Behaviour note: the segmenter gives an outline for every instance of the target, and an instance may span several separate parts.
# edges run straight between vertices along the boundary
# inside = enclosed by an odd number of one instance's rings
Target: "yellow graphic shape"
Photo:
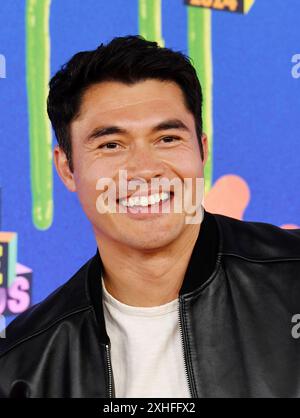
[[[255,0],[244,0],[243,11],[243,13],[246,13],[244,14],[248,13],[248,12],[253,5]]]
[[[186,0],[185,2],[187,5],[216,10],[222,11],[226,11],[234,13],[241,13],[246,14],[251,8],[256,0]]]

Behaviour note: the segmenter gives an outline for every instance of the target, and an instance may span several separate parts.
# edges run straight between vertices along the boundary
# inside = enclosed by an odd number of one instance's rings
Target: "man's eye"
[[[99,148],[115,149],[117,149],[113,146],[118,145],[119,145],[119,144],[112,142],[108,142],[110,143],[103,144],[98,147]]]
[[[178,140],[179,140],[179,138],[174,136],[169,136],[161,138],[162,141],[166,141],[166,143],[169,143],[174,142]]]

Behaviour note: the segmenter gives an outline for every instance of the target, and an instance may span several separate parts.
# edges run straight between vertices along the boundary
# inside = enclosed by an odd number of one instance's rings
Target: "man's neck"
[[[104,267],[103,276],[106,289],[111,295],[123,303],[133,306],[148,307],[161,305],[169,302],[177,298],[182,284],[189,261],[195,244],[198,237],[201,225],[187,225],[181,236],[167,246],[156,250],[144,252],[138,249],[121,246],[103,236],[96,235],[99,252]]]

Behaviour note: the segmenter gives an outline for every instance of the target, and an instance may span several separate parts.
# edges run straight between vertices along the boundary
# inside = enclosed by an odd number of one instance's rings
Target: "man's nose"
[[[150,149],[150,147],[143,146],[139,146],[134,149],[130,157],[130,159],[126,167],[127,171],[128,180],[135,178],[141,178],[147,181],[151,181],[151,178],[163,176],[164,174],[164,167],[163,163],[159,157],[155,153],[155,151]]]

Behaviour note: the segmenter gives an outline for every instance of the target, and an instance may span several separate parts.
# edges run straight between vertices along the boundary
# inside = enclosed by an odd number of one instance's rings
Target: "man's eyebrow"
[[[106,136],[116,134],[126,134],[127,132],[126,130],[120,127],[116,126],[101,126],[103,127],[98,127],[93,130],[87,137],[85,141],[85,142],[89,142],[94,139],[102,136]]]
[[[128,131],[125,129],[115,125],[108,126],[104,126],[96,127],[88,136],[85,141],[89,142],[95,138],[99,138],[99,137],[117,134],[128,134]],[[176,129],[185,131],[190,132],[189,128],[179,119],[168,119],[170,120],[163,121],[153,127],[150,132],[154,133],[165,130],[169,130]]]
[[[190,132],[189,128],[179,119],[171,119],[162,122],[152,128],[152,132],[158,132],[164,130],[169,130],[176,129],[183,130],[189,132]]]

